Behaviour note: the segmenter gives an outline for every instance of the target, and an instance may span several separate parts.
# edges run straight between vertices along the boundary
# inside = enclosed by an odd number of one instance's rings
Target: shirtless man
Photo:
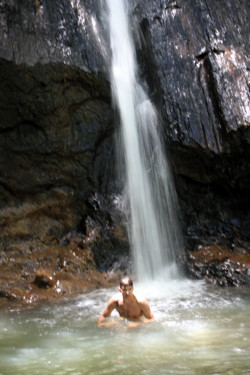
[[[145,300],[138,300],[133,293],[133,281],[128,277],[124,277],[120,282],[119,290],[122,294],[121,298],[117,297],[112,297],[109,301],[105,309],[99,318],[97,323],[99,327],[104,326],[108,326],[118,324],[114,322],[104,322],[105,318],[109,317],[115,308],[121,317],[133,322],[129,324],[129,327],[136,327],[144,322],[148,323],[154,321],[154,316],[151,311],[148,302]]]

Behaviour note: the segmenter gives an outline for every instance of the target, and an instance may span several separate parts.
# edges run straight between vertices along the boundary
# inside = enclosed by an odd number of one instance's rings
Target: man
[[[133,281],[128,277],[124,277],[120,282],[119,290],[122,295],[119,299],[119,297],[112,297],[109,301],[105,309],[99,318],[97,323],[99,327],[102,326],[109,326],[117,324],[117,322],[104,322],[105,318],[109,317],[114,309],[118,312],[121,317],[134,322],[129,324],[129,327],[135,327],[143,323],[143,322],[148,323],[154,321],[154,316],[151,311],[148,302],[145,300],[141,300],[137,299],[133,293]]]

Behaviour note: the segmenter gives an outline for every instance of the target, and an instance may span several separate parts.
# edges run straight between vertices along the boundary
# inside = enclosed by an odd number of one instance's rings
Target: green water
[[[127,323],[123,322],[112,328],[97,328],[96,321],[108,300],[117,290],[100,290],[59,305],[52,305],[22,310],[16,308],[0,311],[0,375],[70,374],[74,375],[91,374],[115,374],[123,375],[136,374],[207,375],[250,375],[250,287],[224,289],[188,281],[134,286],[135,290],[147,297],[156,318],[155,322],[135,328],[128,328]],[[112,319],[119,320],[114,313]]]

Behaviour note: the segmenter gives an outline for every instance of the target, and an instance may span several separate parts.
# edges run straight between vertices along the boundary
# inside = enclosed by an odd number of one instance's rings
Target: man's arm
[[[112,312],[115,308],[116,304],[117,301],[113,298],[111,298],[108,303],[105,309],[98,319],[97,323],[98,327],[104,326],[108,326],[113,324],[103,322],[105,319],[106,318],[110,316]]]
[[[154,321],[154,316],[147,301],[145,299],[142,303],[142,311],[144,316],[147,320],[145,321],[148,323]]]
[[[155,320],[153,313],[152,313],[149,305],[147,301],[143,300],[145,301],[141,301],[140,304],[144,318],[147,318],[142,321],[137,321],[129,323],[128,326],[130,328],[135,328],[141,325],[141,324],[148,323],[149,323]]]

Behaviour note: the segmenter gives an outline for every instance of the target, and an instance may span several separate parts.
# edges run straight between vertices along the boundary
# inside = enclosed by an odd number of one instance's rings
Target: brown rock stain
[[[242,267],[242,265],[249,266],[250,268],[250,253],[246,250],[242,248],[239,247],[231,251],[220,246],[205,246],[192,253],[192,256],[194,259],[203,263],[208,263],[216,260],[222,262],[228,259],[233,262],[238,262]]]
[[[71,297],[99,288],[105,288],[110,287],[117,283],[119,278],[118,275],[99,272],[96,268],[91,249],[87,247],[82,248],[82,241],[74,239],[67,246],[41,246],[37,247],[28,242],[21,244],[13,245],[7,251],[0,251],[0,308],[9,305],[27,306],[43,302],[56,301]]]

